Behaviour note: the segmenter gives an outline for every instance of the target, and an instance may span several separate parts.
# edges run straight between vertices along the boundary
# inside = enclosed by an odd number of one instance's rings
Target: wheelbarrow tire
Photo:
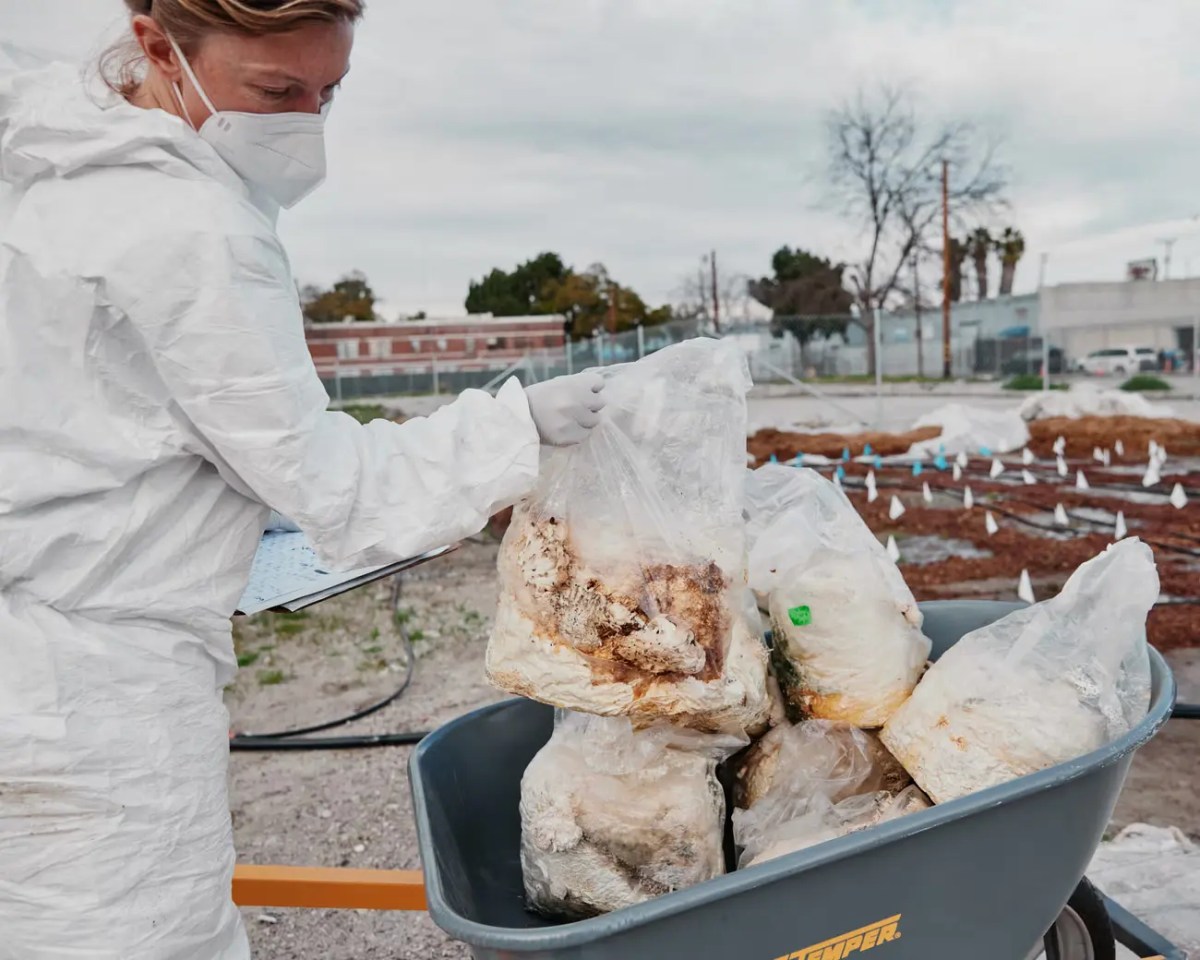
[[[1058,919],[1044,937],[1045,960],[1116,960],[1116,946],[1112,926],[1103,898],[1085,877],[1079,884]]]

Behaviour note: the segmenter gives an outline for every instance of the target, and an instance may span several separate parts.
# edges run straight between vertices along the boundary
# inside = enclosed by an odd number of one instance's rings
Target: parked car
[[[1043,355],[1040,349],[1018,351],[1002,364],[1001,371],[1003,375],[1036,374],[1041,372]],[[1066,368],[1063,350],[1052,346],[1049,350],[1049,371],[1052,375],[1063,373]]]
[[[1158,352],[1152,347],[1118,347],[1095,350],[1080,362],[1080,369],[1084,372],[1096,376],[1126,375],[1142,371],[1154,371],[1158,369]]]

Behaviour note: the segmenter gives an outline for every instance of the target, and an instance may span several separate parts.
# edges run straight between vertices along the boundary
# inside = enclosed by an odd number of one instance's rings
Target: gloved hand
[[[600,421],[599,415],[605,404],[604,394],[605,380],[598,373],[587,372],[570,376],[560,377],[524,388],[531,415],[543,444],[553,446],[568,446],[582,442]]]

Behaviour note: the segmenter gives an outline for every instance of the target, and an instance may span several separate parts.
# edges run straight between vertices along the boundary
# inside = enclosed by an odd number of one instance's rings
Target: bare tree
[[[709,274],[706,256],[702,261],[703,267],[696,274],[686,274],[681,278],[672,295],[674,303],[673,312],[677,318],[698,318],[705,322],[710,322],[713,315],[713,295],[711,274]],[[722,273],[718,274],[717,293],[720,314],[723,323],[727,321],[735,323],[746,322],[750,313],[752,300],[749,290],[751,278],[743,273]]]
[[[828,163],[829,199],[862,228],[866,249],[861,257],[850,263],[848,272],[860,312],[859,323],[867,334],[869,366],[874,373],[874,309],[884,307],[904,290],[904,273],[911,273],[914,252],[921,258],[942,245],[934,240],[940,226],[942,160],[948,161],[950,173],[948,194],[952,220],[957,225],[989,216],[1002,205],[1007,174],[995,159],[995,144],[981,137],[969,123],[953,122],[926,128],[917,119],[910,94],[900,88],[883,86],[872,96],[860,90],[855,99],[832,111],[828,118]]]

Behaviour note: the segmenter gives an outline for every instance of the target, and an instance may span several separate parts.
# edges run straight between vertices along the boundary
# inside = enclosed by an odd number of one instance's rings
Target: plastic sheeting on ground
[[[1106,894],[1193,957],[1200,957],[1200,847],[1177,828],[1165,828],[1136,823],[1125,828],[1112,841],[1102,844],[1095,855],[1087,872],[1088,878]]]
[[[1005,453],[1021,449],[1029,442],[1030,434],[1021,414],[1014,410],[991,410],[956,403],[945,405],[923,416],[914,423],[913,429],[936,426],[942,427],[942,436],[913,444],[909,451],[910,456],[927,456],[939,453],[950,454],[964,453],[974,455],[986,450],[992,453]]]
[[[1139,394],[1113,390],[1101,389],[1092,384],[1075,384],[1070,390],[1041,393],[1028,397],[1020,407],[1020,416],[1027,421],[1063,417],[1078,419],[1087,416],[1114,416],[1118,415],[1165,419],[1175,417],[1172,408],[1162,404],[1154,404]]]

